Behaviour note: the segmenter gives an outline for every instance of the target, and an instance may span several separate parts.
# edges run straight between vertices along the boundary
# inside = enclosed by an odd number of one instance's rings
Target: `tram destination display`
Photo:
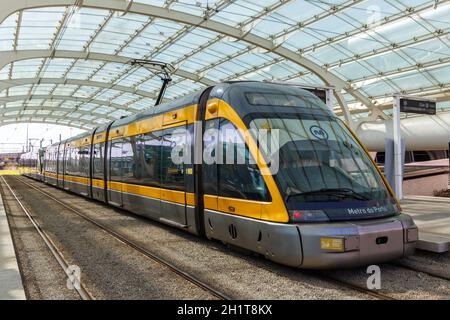
[[[422,114],[435,115],[436,113],[436,102],[432,101],[416,100],[414,99],[400,98],[400,111],[402,112],[411,113]]]

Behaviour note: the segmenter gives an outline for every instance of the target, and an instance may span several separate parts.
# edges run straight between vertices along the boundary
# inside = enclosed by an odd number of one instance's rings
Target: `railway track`
[[[139,245],[128,239],[124,236],[92,219],[71,206],[57,199],[47,192],[25,181],[24,178],[20,178],[16,177],[20,182],[37,191],[68,209],[79,216],[100,228],[118,240],[125,243],[134,249],[157,262],[162,264],[183,277],[212,294],[219,299],[230,300],[230,297],[212,288],[211,287],[195,277],[181,270],[166,260],[155,255]],[[319,279],[327,282],[331,282],[338,285],[373,297],[382,300],[395,300],[394,297],[372,290],[362,287],[326,274],[320,271],[304,270],[300,270],[302,272]]]
[[[22,202],[18,197],[6,180],[5,180],[3,176],[0,178],[3,180],[4,184],[27,217],[28,218],[40,237],[43,241],[68,278],[70,279],[72,275],[69,269],[70,265],[64,257],[62,253],[49,237],[29,211],[26,208]],[[82,300],[94,300],[94,298],[85,287],[82,283],[80,283],[73,286]]]
[[[416,272],[424,274],[429,276],[432,277],[438,278],[442,280],[450,281],[450,276],[448,276],[432,272],[421,269],[414,267],[408,265],[403,263],[397,262],[393,262],[395,263],[389,263],[389,265],[394,266],[400,268],[407,269],[407,270]]]
[[[227,295],[211,287],[194,276],[180,269],[168,261],[156,255],[139,245],[128,239],[124,236],[98,222],[82,213],[75,208],[57,199],[49,193],[34,185],[28,182],[23,178],[16,177],[17,180],[56,202],[86,220],[100,228],[118,240],[126,244],[153,260],[167,267],[174,272],[196,285],[207,291],[217,298],[226,300],[231,299]],[[324,271],[300,270],[302,272],[318,279],[338,285],[367,295],[382,300],[396,300],[397,298],[381,292],[363,287],[328,274]],[[450,278],[445,276],[426,271],[398,263],[389,263],[389,265],[425,274],[432,277],[438,278],[442,280],[450,281]]]
[[[329,275],[322,271],[301,270],[325,281],[331,282],[359,292],[373,297],[380,300],[398,300],[394,297],[386,294],[360,286],[354,284]]]
[[[50,194],[27,182],[22,178],[16,177],[17,180],[36,191],[64,207],[83,219],[93,224],[112,237],[121,242],[127,245],[141,254],[167,268],[174,273],[180,276],[191,283],[209,293],[213,296],[221,300],[232,300],[229,296],[212,287],[195,276],[179,268],[167,260],[156,255],[140,245],[129,239],[123,235],[100,223],[89,217],[75,208],[59,200]],[[10,189],[12,191],[7,182],[3,179]]]

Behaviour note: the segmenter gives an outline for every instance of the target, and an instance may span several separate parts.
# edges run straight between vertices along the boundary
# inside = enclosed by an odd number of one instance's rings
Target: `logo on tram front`
[[[310,130],[311,134],[315,136],[317,138],[321,140],[326,140],[329,138],[328,134],[325,130],[320,127],[316,125],[312,126],[311,126],[309,130]]]

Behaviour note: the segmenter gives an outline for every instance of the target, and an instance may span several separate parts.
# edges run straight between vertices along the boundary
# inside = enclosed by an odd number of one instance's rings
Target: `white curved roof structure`
[[[344,116],[348,121],[375,114],[379,117],[388,117],[389,98],[395,93],[427,95],[446,102],[450,96],[450,1],[399,0],[115,0],[16,0],[0,2],[0,124],[27,122],[53,123],[88,129],[153,106],[161,84],[159,79],[148,69],[130,65],[130,59],[151,59],[169,63],[176,67],[172,81],[165,95],[167,101],[221,81],[242,79],[253,80],[277,80],[319,85],[333,85],[336,89],[336,112]]]

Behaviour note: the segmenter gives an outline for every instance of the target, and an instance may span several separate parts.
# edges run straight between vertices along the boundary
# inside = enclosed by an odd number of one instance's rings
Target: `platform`
[[[440,253],[449,251],[450,245],[450,198],[421,196],[406,196],[402,201],[402,207],[404,212],[412,216],[419,229],[419,239],[418,248],[424,250]]]
[[[4,206],[2,197],[0,194],[0,300],[25,300],[26,298],[19,269],[13,244]]]

